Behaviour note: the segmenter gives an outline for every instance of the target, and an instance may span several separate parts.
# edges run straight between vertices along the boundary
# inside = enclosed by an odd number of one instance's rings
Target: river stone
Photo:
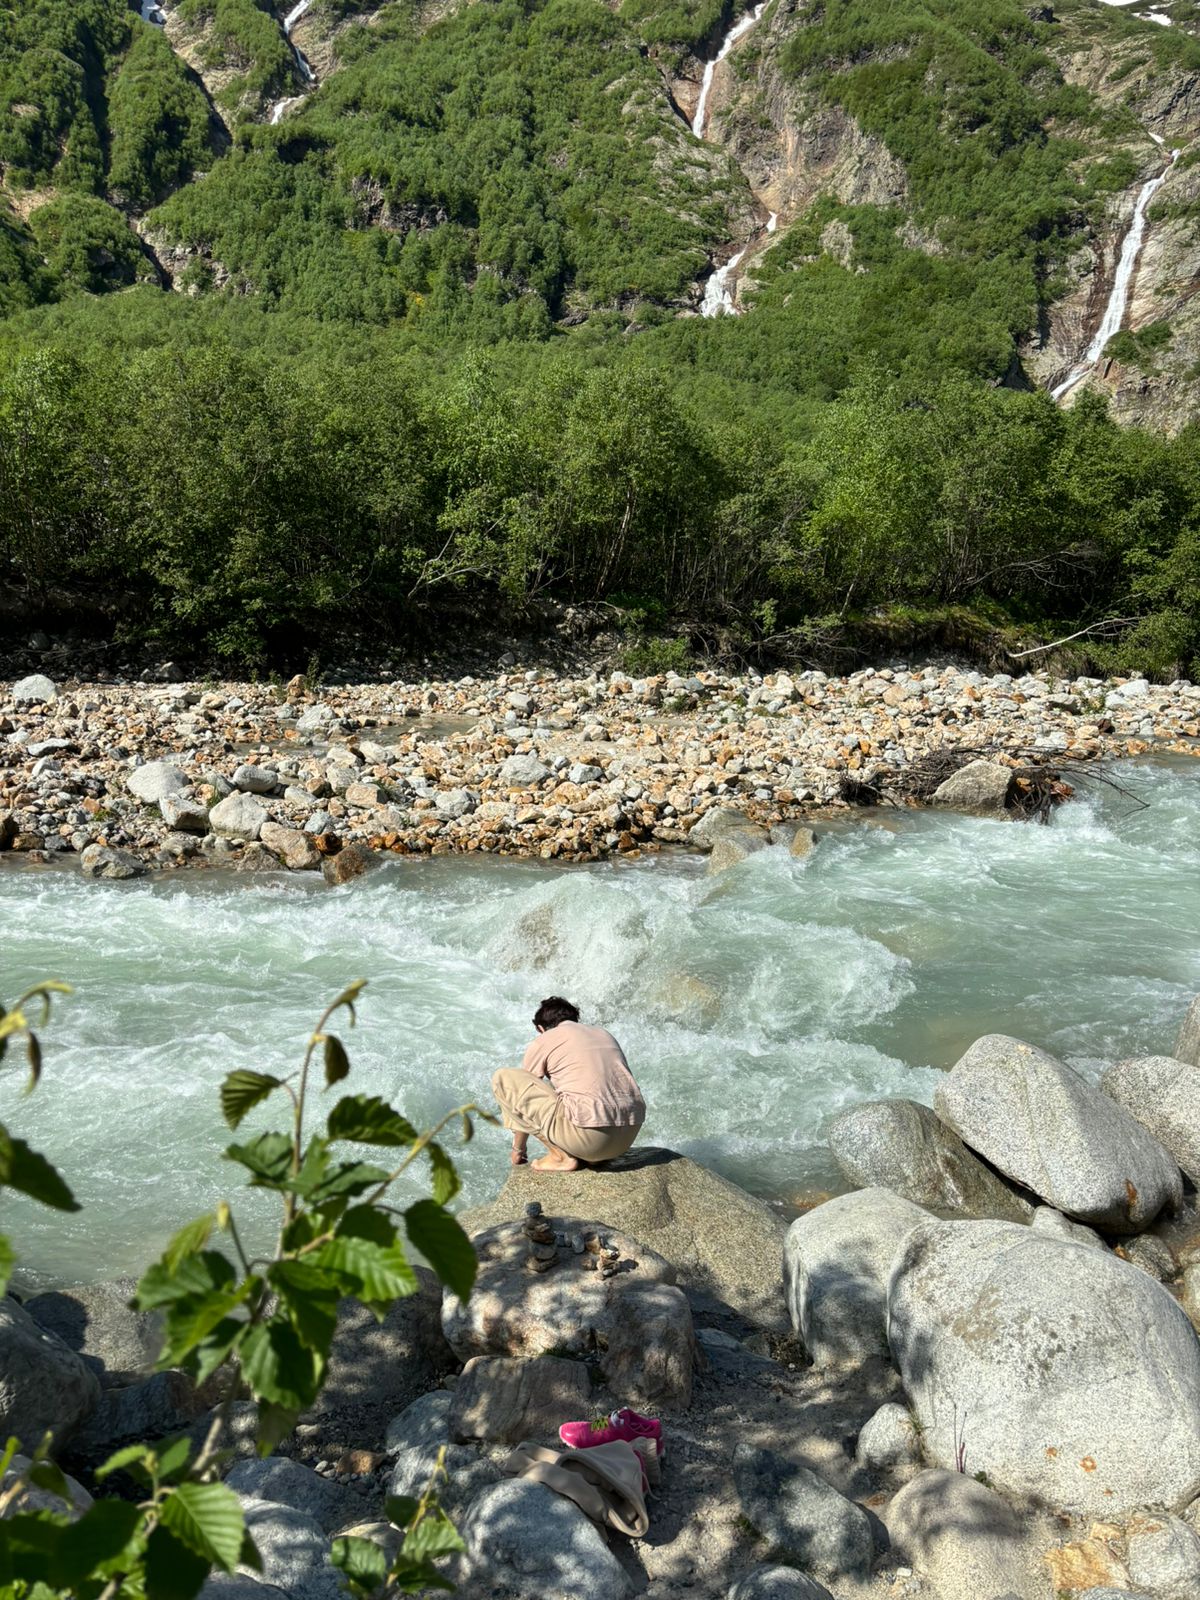
[[[883,1187],[925,1208],[967,1217],[1025,1221],[1032,1215],[1032,1206],[1015,1194],[942,1123],[930,1108],[911,1100],[897,1098],[866,1102],[849,1108],[835,1117],[828,1129],[829,1148],[845,1178],[856,1188]]]
[[[144,875],[147,869],[141,858],[134,852],[90,843],[80,854],[80,868],[83,875],[104,880],[125,880]]]
[[[713,807],[705,812],[686,835],[688,844],[698,849],[708,851],[712,849],[719,839],[739,835],[744,833],[768,835],[740,811],[724,807]]]
[[[204,835],[209,831],[208,810],[202,801],[182,793],[172,792],[164,795],[159,803],[160,812],[165,823],[173,830]]]
[[[28,1485],[8,1501],[0,1515],[5,1518],[44,1511],[61,1515],[65,1512],[73,1523],[93,1505],[92,1495],[71,1476],[64,1474],[67,1496],[65,1500],[56,1494],[32,1484]],[[7,1491],[31,1466],[31,1458],[18,1453],[13,1458],[0,1483],[0,1491]]]
[[[325,857],[322,863],[322,873],[326,882],[333,886],[339,886],[363,875],[378,864],[377,855],[367,846],[358,841],[346,845],[334,855]]]
[[[1002,1222],[927,1222],[910,1232],[895,1262],[888,1297],[890,1347],[920,1427],[925,1458],[951,1468],[961,1445],[969,1473],[983,1471],[998,1487],[1034,1496],[1051,1507],[1109,1518],[1145,1504],[1184,1505],[1200,1491],[1200,1343],[1180,1307],[1162,1286],[1113,1255]]]
[[[231,781],[235,790],[260,795],[270,794],[279,784],[278,774],[272,769],[253,764],[246,763],[238,766],[233,773]]]
[[[57,1443],[69,1439],[93,1411],[100,1397],[100,1383],[93,1370],[56,1335],[41,1328],[16,1301],[6,1296],[0,1302],[0,1437],[16,1436],[21,1448],[29,1452],[39,1444],[46,1430],[52,1432]]]
[[[736,1582],[729,1590],[727,1600],[834,1600],[829,1590],[814,1579],[791,1567],[777,1566],[762,1566],[755,1569]]]
[[[1183,1195],[1179,1168],[1160,1143],[1116,1102],[1048,1053],[1014,1038],[992,1034],[974,1042],[934,1093],[937,1115],[995,1167],[1071,1217],[1110,1233],[1125,1234],[1143,1231],[1163,1208],[1176,1209]]]
[[[990,1488],[958,1471],[928,1470],[919,1474],[894,1497],[883,1514],[893,1551],[931,1584],[939,1600],[1026,1600],[1046,1592],[1045,1578],[1037,1573],[1037,1542],[1027,1520]]]
[[[419,1498],[430,1483],[436,1470],[439,1452],[444,1448],[447,1480],[439,1489],[439,1498],[450,1514],[457,1517],[477,1492],[496,1482],[500,1475],[498,1467],[474,1448],[451,1442],[453,1394],[436,1390],[417,1399],[387,1425],[385,1451],[395,1458],[389,1494]]]
[[[1200,1594],[1200,1536],[1180,1518],[1167,1515],[1155,1515],[1137,1518],[1127,1529],[1127,1566],[1132,1584],[1151,1592],[1155,1600],[1195,1600]]]
[[[262,824],[260,837],[262,844],[276,854],[290,870],[306,870],[314,868],[320,864],[321,858],[310,837],[299,829],[287,827],[275,822],[269,821]]]
[[[1002,815],[1006,813],[1006,802],[1013,777],[1012,769],[982,758],[966,764],[937,787],[932,798],[934,804],[950,807],[961,811],[984,815]]]
[[[638,1147],[601,1169],[555,1175],[550,1198],[546,1178],[529,1167],[512,1168],[498,1199],[459,1217],[469,1234],[524,1217],[525,1205],[534,1199],[553,1206],[560,1218],[605,1217],[615,1228],[636,1239],[671,1263],[679,1283],[698,1306],[726,1305],[755,1322],[774,1328],[786,1327],[787,1318],[779,1279],[785,1226],[770,1207],[700,1165],[672,1151],[648,1146]]]
[[[43,1292],[25,1301],[24,1309],[40,1327],[58,1336],[95,1371],[103,1387],[127,1382],[151,1374],[162,1346],[163,1315],[159,1312],[143,1312],[132,1309],[129,1304],[136,1290],[137,1280],[131,1277],[81,1287]]]
[[[209,814],[209,826],[217,836],[253,841],[258,839],[264,822],[270,815],[259,799],[250,794],[235,791],[217,803]]]
[[[919,1462],[921,1453],[919,1436],[911,1414],[904,1406],[890,1402],[880,1407],[869,1419],[859,1433],[855,1451],[856,1459],[862,1464],[872,1468],[894,1469],[913,1465]]]
[[[1073,1241],[1106,1252],[1108,1247],[1096,1232],[1082,1224],[1074,1223],[1050,1206],[1041,1205],[1035,1208],[1030,1225],[1035,1232]]]
[[[765,831],[746,827],[724,834],[714,842],[710,851],[707,872],[708,876],[718,875],[742,862],[750,855],[767,847],[769,839]]]
[[[126,779],[128,791],[143,803],[157,805],[168,795],[179,794],[189,788],[189,780],[178,764],[167,760],[155,760],[134,768]]]
[[[465,1564],[469,1575],[493,1594],[517,1596],[524,1600],[625,1600],[632,1590],[631,1583],[596,1527],[572,1501],[529,1479],[515,1478],[492,1485],[476,1497],[458,1529],[466,1545]]]
[[[822,1577],[865,1576],[873,1559],[874,1541],[868,1517],[861,1507],[845,1498],[816,1472],[769,1449],[739,1443],[733,1451],[733,1474],[742,1512],[776,1558],[789,1561]]]
[[[466,1363],[453,1392],[449,1426],[453,1439],[462,1442],[478,1440],[514,1443],[543,1436],[555,1437],[562,1421],[589,1416],[594,1409],[589,1368],[583,1363],[548,1356],[532,1361],[477,1356]]]
[[[1174,1052],[1174,1058],[1190,1065],[1200,1066],[1200,995],[1197,995],[1191,1002],[1177,1037]]]
[[[82,1467],[98,1465],[117,1449],[134,1442],[155,1440],[186,1431],[204,1406],[191,1379],[180,1370],[167,1370],[155,1373],[135,1383],[106,1389],[85,1423],[74,1433],[65,1448],[69,1459]]]
[[[57,700],[57,689],[52,680],[43,674],[32,674],[14,683],[10,692],[10,699],[17,704],[46,704]]]
[[[498,775],[501,786],[513,789],[534,788],[549,775],[549,769],[535,754],[516,754],[509,757],[501,764]]]
[[[817,1366],[843,1361],[857,1361],[886,1352],[886,1300],[888,1276],[897,1253],[909,1232],[930,1215],[920,1207],[883,1188],[871,1188],[832,1198],[796,1219],[787,1230],[784,1258],[784,1281],[791,1321]]]
[[[633,1285],[622,1292],[606,1330],[606,1345],[600,1367],[608,1388],[645,1412],[686,1410],[691,1404],[693,1371],[697,1357],[691,1310],[681,1289],[665,1283]]]
[[[243,1460],[236,1463],[226,1476],[225,1483],[241,1496],[268,1501],[294,1509],[315,1521],[328,1533],[332,1533],[362,1512],[362,1500],[353,1491],[299,1463],[284,1456],[272,1456],[265,1459]]]
[[[253,1497],[242,1496],[242,1507],[247,1530],[257,1547],[262,1564],[261,1580],[284,1591],[293,1600],[345,1600],[346,1593],[340,1573],[331,1563],[329,1537],[313,1518],[289,1506]],[[256,1576],[244,1568],[238,1568],[242,1576]]]
[[[1200,1067],[1171,1057],[1155,1056],[1125,1060],[1109,1068],[1101,1080],[1102,1089],[1121,1105],[1161,1143],[1193,1182],[1200,1184]]]

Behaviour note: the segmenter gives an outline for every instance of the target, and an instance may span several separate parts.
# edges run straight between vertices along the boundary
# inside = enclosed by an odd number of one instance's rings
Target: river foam
[[[805,861],[767,850],[719,878],[705,878],[703,859],[681,856],[582,868],[471,859],[399,861],[337,891],[302,876],[251,880],[199,874],[130,883],[88,883],[68,871],[0,871],[0,925],[4,930],[3,999],[43,975],[76,985],[46,1034],[46,1077],[34,1097],[22,1099],[13,1074],[4,1119],[64,1168],[86,1209],[66,1219],[6,1197],[6,1216],[25,1263],[52,1279],[88,1279],[141,1268],[180,1223],[236,1189],[236,1171],[215,1155],[229,1137],[217,1114],[216,1085],[236,1065],[284,1073],[296,1060],[322,1003],[350,978],[368,977],[359,1027],[348,1039],[359,1089],[393,1096],[421,1123],[469,1097],[486,1099],[492,1069],[519,1059],[534,1005],[547,992],[566,992],[621,1037],[652,1108],[646,1137],[686,1150],[781,1204],[837,1181],[823,1144],[831,1114],[859,1099],[898,1094],[929,1101],[941,1071],[982,1031],[1008,1030],[1065,1056],[1090,1074],[1121,1054],[1167,1050],[1185,1004],[1200,982],[1200,772],[1185,765],[1120,769],[1149,809],[1107,790],[1061,811],[1050,828],[910,811],[832,827]],[[504,1174],[506,1137],[484,1128],[462,1157],[466,1201],[484,1199]],[[250,1197],[251,1228],[266,1232],[268,1207]]]

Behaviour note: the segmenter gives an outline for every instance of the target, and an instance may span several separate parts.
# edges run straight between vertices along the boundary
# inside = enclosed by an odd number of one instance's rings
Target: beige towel
[[[632,1445],[622,1440],[581,1450],[554,1449],[527,1442],[518,1445],[507,1458],[504,1469],[508,1475],[529,1477],[574,1501],[594,1522],[636,1539],[648,1532],[650,1521],[645,1502],[641,1458]]]

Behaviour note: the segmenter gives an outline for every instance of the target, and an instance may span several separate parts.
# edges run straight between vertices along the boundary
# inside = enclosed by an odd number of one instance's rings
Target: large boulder
[[[453,1427],[452,1418],[453,1396],[449,1391],[434,1391],[417,1399],[388,1425],[384,1447],[394,1462],[389,1492],[393,1495],[419,1498],[434,1478],[440,1453],[444,1448],[446,1479],[438,1491],[441,1501],[451,1515],[458,1516],[478,1491],[496,1482],[500,1475],[496,1464],[473,1448],[452,1442]]]
[[[1113,1234],[1142,1232],[1164,1207],[1175,1209],[1183,1196],[1179,1168],[1161,1144],[1117,1103],[1059,1060],[1030,1044],[1002,1035],[986,1035],[973,1043],[935,1092],[936,1113],[968,1144],[999,1170],[1069,1216]]]
[[[561,1422],[590,1416],[594,1409],[589,1369],[584,1363],[548,1356],[532,1361],[478,1356],[467,1362],[454,1390],[449,1414],[451,1435],[458,1441],[482,1440],[513,1443],[545,1436],[553,1439]]]
[[[990,1488],[958,1471],[928,1470],[919,1474],[892,1499],[884,1515],[893,1551],[931,1585],[939,1600],[1033,1600],[1049,1593],[1044,1573],[1038,1571],[1037,1544],[1026,1519]]]
[[[753,1570],[735,1583],[728,1592],[727,1600],[834,1600],[828,1589],[814,1579],[791,1567],[781,1566],[762,1566]]]
[[[644,1411],[685,1410],[690,1406],[696,1347],[691,1312],[685,1295],[677,1287],[663,1283],[636,1284],[622,1293],[602,1336],[605,1341],[600,1370],[610,1389]]]
[[[977,759],[966,764],[939,785],[932,796],[933,803],[965,812],[983,815],[1004,815],[1014,773],[1010,768],[986,759]]]
[[[346,1593],[340,1572],[332,1565],[329,1539],[323,1528],[311,1517],[289,1506],[253,1497],[241,1497],[247,1531],[256,1545],[262,1563],[261,1580],[285,1593],[292,1600],[345,1600]]]
[[[187,1431],[190,1425],[206,1408],[190,1377],[177,1369],[157,1373],[126,1386],[105,1388],[87,1420],[71,1438],[65,1448],[69,1459],[81,1466],[97,1466],[117,1449],[134,1442],[151,1441]]]
[[[512,789],[536,788],[549,774],[549,768],[534,754],[513,754],[501,764],[499,771],[499,781],[501,786]]]
[[[272,1456],[265,1459],[242,1460],[236,1463],[226,1476],[225,1483],[241,1496],[268,1501],[294,1509],[309,1517],[328,1533],[333,1533],[362,1512],[362,1501],[352,1490],[285,1456]]]
[[[784,1284],[792,1323],[816,1365],[865,1359],[886,1352],[886,1295],[891,1266],[907,1234],[930,1215],[920,1207],[884,1189],[872,1188],[832,1198],[795,1220],[787,1231],[784,1258]]]
[[[475,1499],[459,1529],[466,1546],[464,1565],[484,1593],[542,1600],[624,1600],[632,1591],[630,1580],[606,1544],[599,1530],[573,1502],[538,1483],[518,1477],[494,1484]]]
[[[215,834],[222,837],[251,841],[258,840],[264,821],[269,819],[269,814],[259,799],[251,794],[235,791],[218,802],[209,813],[209,824]]]
[[[85,876],[109,880],[122,880],[143,876],[147,869],[141,858],[134,852],[93,843],[86,846],[80,854],[80,869]]]
[[[179,794],[189,788],[189,779],[176,763],[166,760],[150,761],[130,771],[127,781],[128,791],[143,803],[159,805],[166,796]]]
[[[25,1301],[24,1309],[40,1327],[58,1336],[96,1372],[102,1385],[124,1384],[152,1373],[163,1342],[163,1318],[160,1312],[140,1312],[129,1306],[138,1285],[132,1277],[87,1286],[43,1292]]]
[[[1109,1068],[1101,1080],[1103,1090],[1121,1105],[1159,1141],[1193,1182],[1200,1183],[1200,1066],[1169,1057],[1155,1056],[1125,1060]]]
[[[846,1179],[856,1188],[877,1187],[888,1189],[922,1207],[938,1212],[966,1217],[1027,1221],[1033,1208],[967,1149],[960,1138],[942,1123],[931,1109],[915,1101],[897,1098],[860,1103],[838,1114],[827,1129],[830,1151]]]
[[[1190,1065],[1200,1066],[1200,994],[1191,1001],[1177,1037],[1173,1057]]]
[[[819,1577],[865,1577],[874,1555],[874,1540],[869,1520],[862,1508],[839,1493],[816,1472],[769,1449],[739,1443],[733,1452],[733,1473],[742,1512],[776,1559],[789,1561]]]
[[[746,834],[768,837],[767,833],[741,812],[730,808],[717,806],[705,811],[687,834],[687,843],[693,847],[705,851],[711,851],[719,840]]]
[[[926,1221],[910,1233],[895,1262],[888,1297],[889,1343],[922,1433],[925,1458],[947,1468],[962,1464],[1002,1488],[1035,1496],[1050,1506],[1108,1518],[1144,1504],[1184,1505],[1200,1491],[1200,1342],[1181,1309],[1161,1285],[1114,1255],[1007,1223]]]
[[[777,1329],[787,1323],[778,1272],[786,1227],[766,1204],[674,1151],[648,1146],[634,1149],[602,1169],[555,1175],[552,1199],[559,1217],[601,1217],[672,1263],[680,1285],[698,1302],[719,1301],[754,1321]],[[496,1200],[459,1218],[470,1233],[523,1217],[527,1202],[547,1199],[547,1179],[529,1167],[513,1168]]]
[[[19,705],[47,704],[57,700],[57,690],[53,680],[42,674],[31,674],[14,683],[10,692],[11,701]]]
[[[15,1436],[24,1451],[34,1450],[48,1430],[58,1444],[66,1440],[85,1422],[100,1400],[100,1383],[94,1371],[56,1335],[41,1328],[15,1300],[7,1297],[0,1300],[0,1437]]]
[[[4,1504],[0,1516],[6,1518],[29,1513],[47,1511],[60,1515],[67,1514],[74,1522],[93,1505],[92,1495],[70,1475],[63,1475],[67,1495],[63,1496],[28,1482],[18,1490],[14,1486],[29,1470],[32,1465],[31,1458],[16,1453],[0,1481],[0,1495],[4,1496]]]
[[[766,830],[747,826],[737,830],[731,830],[715,840],[710,850],[707,871],[707,876],[716,876],[739,864],[751,855],[766,848],[770,841]]]

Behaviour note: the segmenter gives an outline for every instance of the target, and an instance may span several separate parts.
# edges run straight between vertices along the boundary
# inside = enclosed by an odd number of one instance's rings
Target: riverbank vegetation
[[[0,167],[11,208],[0,226],[0,573],[46,612],[56,594],[138,598],[136,628],[243,661],[291,657],[350,622],[396,637],[452,601],[613,600],[687,637],[820,659],[829,642],[882,607],[959,611],[1047,637],[1081,630],[1095,666],[1200,672],[1193,529],[1200,527],[1199,437],[1117,428],[1087,394],[1065,415],[1024,381],[1019,350],[1062,289],[1064,266],[1109,194],[1136,181],[1134,113],[1063,80],[1050,27],[1012,0],[914,0],[884,13],[853,0],[810,8],[778,54],[786,80],[845,109],[901,163],[907,192],[882,205],[818,198],[755,265],[751,315],[714,321],[684,316],[717,249],[757,223],[750,187],[723,147],[698,143],[668,102],[661,75],[730,21],[708,0],[627,0],[617,13],[590,0],[507,0],[450,10],[316,0],[304,24],[325,31],[323,83],[275,125],[246,118],[251,101],[295,92],[293,57],[267,0],[183,0],[171,21],[206,81],[122,0],[20,0],[0,47]],[[760,23],[739,72],[767,45]]]

